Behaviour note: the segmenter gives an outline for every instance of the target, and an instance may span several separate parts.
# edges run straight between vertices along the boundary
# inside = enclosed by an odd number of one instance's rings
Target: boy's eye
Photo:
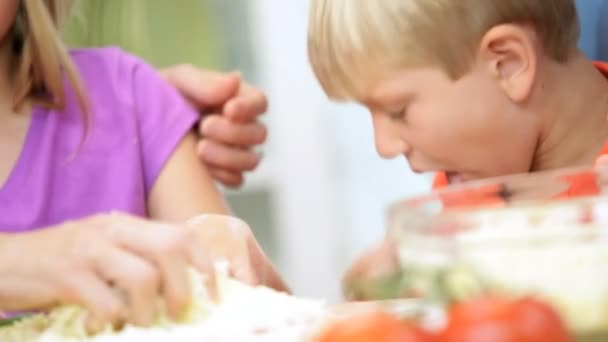
[[[395,121],[399,121],[404,120],[407,112],[407,108],[405,107],[401,109],[401,110],[393,112],[388,112],[388,115],[391,120]]]

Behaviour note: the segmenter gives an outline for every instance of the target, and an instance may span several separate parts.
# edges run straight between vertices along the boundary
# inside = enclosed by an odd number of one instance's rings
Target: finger
[[[238,280],[251,285],[259,285],[259,280],[254,269],[250,254],[250,242],[255,241],[250,228],[244,221],[233,217],[218,215],[212,217],[216,230],[215,235],[221,240],[223,245],[230,249],[223,253],[229,256],[230,268],[230,272],[233,277]]]
[[[189,65],[183,65],[163,70],[162,75],[180,91],[185,96],[193,102],[199,108],[204,110],[211,107],[222,106],[229,99],[237,95],[241,84],[241,78],[240,73],[236,72],[228,73],[222,73],[205,70]]]
[[[157,308],[157,301],[160,291],[160,276],[158,271],[155,266],[144,259],[131,253],[117,248],[113,248],[108,250],[103,256],[103,260],[96,261],[96,269],[103,278],[112,283],[126,295],[126,299],[129,307],[129,321],[141,326],[148,326],[153,323]]]
[[[204,138],[224,143],[229,145],[245,147],[250,147],[264,143],[267,136],[267,131],[265,126],[261,122],[239,123],[235,122],[225,117],[218,115],[210,115],[205,117],[199,128],[201,133]]]
[[[209,254],[205,252],[202,242],[198,239],[192,239],[188,251],[188,259],[198,272],[199,272],[205,276],[205,286],[207,289],[212,300],[218,300],[219,294],[217,286],[217,282],[215,268],[212,260]]]
[[[604,168],[608,167],[608,155],[605,155],[601,156],[596,160],[595,165],[596,168]]]
[[[208,170],[212,177],[217,181],[218,181],[227,187],[233,188],[237,188],[241,186],[244,182],[244,177],[241,172],[233,171],[229,171],[224,169],[218,168],[211,166],[207,166]]]
[[[252,267],[249,257],[248,251],[244,250],[245,251],[234,251],[235,255],[229,260],[230,264],[230,274],[233,278],[242,282],[246,284],[253,285],[260,285],[260,281]]]
[[[235,279],[250,285],[260,285],[260,280],[257,276],[253,261],[250,258],[250,246],[247,237],[242,233],[245,229],[249,230],[245,223],[234,223],[237,224],[246,226],[237,228],[238,232],[232,237],[236,241],[235,245],[236,249],[232,252],[232,256],[230,259],[230,273]]]
[[[249,87],[242,87],[246,90],[243,91],[237,96],[227,102],[223,108],[223,114],[228,118],[236,122],[253,122],[261,115],[267,111],[268,105],[266,96],[259,90]]]
[[[288,286],[280,276],[253,236],[248,239],[249,258],[250,264],[256,275],[257,280],[259,284],[275,289],[275,290],[287,293],[292,293]]]
[[[189,237],[185,228],[177,225],[170,225],[127,218],[122,222],[123,226],[114,233],[122,246],[152,262],[160,271],[160,286],[168,312],[172,318],[176,319],[183,313],[191,297],[191,290],[187,270],[189,266],[188,259]]]
[[[596,180],[600,195],[601,194],[605,194],[608,190],[608,177],[607,173],[608,165],[608,155],[603,155],[598,158],[595,163],[594,167],[596,170],[597,179]]]
[[[403,289],[398,285],[399,273],[398,260],[397,262],[394,249],[391,244],[387,242],[363,255],[346,274],[342,281],[342,290],[345,296],[349,300],[365,300],[382,296],[399,296]]]
[[[242,221],[231,216],[223,215],[202,215],[188,221],[187,225],[197,234],[197,245],[193,245],[192,253],[204,253],[208,260],[228,262],[228,273],[244,281],[251,283],[255,283],[254,275],[251,274],[251,269],[249,265],[247,244],[245,238],[245,234],[249,231],[249,227]],[[215,264],[213,270],[215,274]]]
[[[350,268],[344,277],[344,283],[356,282],[363,279],[369,279],[380,278],[392,273],[397,267],[398,260],[396,259],[396,255],[393,244],[389,242],[383,242],[383,243],[365,252]]]
[[[81,305],[87,310],[88,314],[86,324],[88,332],[97,332],[103,329],[108,323],[117,326],[124,322],[127,310],[126,306],[110,287],[110,286],[92,272],[79,272],[69,276],[66,280],[70,295],[67,299],[67,303],[72,304]]]
[[[210,140],[203,140],[198,143],[197,147],[198,153],[206,164],[216,167],[238,172],[255,170],[261,159],[261,156],[250,150],[241,149],[224,145]]]
[[[190,267],[190,263],[187,259],[186,251],[180,251],[174,250],[160,259],[160,262],[163,275],[163,290],[167,309],[171,318],[175,320],[179,320],[190,302],[192,295],[188,273],[188,268]]]

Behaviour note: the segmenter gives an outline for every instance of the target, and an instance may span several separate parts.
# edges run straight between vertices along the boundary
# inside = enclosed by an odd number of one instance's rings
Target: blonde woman
[[[219,246],[200,246],[189,231],[177,223],[202,213],[229,214],[228,209],[208,173],[195,154],[196,139],[192,129],[199,116],[154,70],[140,60],[117,49],[104,48],[66,51],[57,33],[57,27],[67,9],[68,0],[4,0],[0,4],[0,161],[0,311],[41,310],[58,304],[73,303],[86,307],[91,313],[89,324],[94,328],[109,322],[130,321],[136,324],[148,324],[154,316],[157,300],[163,298],[172,316],[178,316],[188,299],[187,266],[194,266],[204,271],[209,269],[209,251]],[[235,261],[234,275],[249,282],[259,282],[261,274],[270,274],[270,286],[284,287],[248,229],[234,229],[233,219],[221,216],[211,222],[224,230],[227,244],[242,238],[242,250],[226,249],[224,257]]]

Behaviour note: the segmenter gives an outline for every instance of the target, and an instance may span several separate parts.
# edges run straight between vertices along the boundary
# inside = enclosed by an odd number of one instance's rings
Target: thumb
[[[608,168],[608,155],[603,155],[596,159],[594,167],[597,168]]]
[[[191,101],[193,105],[203,110],[213,107],[221,106],[238,93],[241,82],[241,76],[238,71],[227,73],[223,73],[201,69],[187,65],[183,65],[166,69],[161,71],[161,75],[181,93],[185,97]]]
[[[241,76],[239,72],[233,72],[226,74],[219,74],[201,75],[200,88],[191,90],[196,93],[192,97],[200,107],[205,108],[221,106],[225,104],[229,100],[238,94],[241,82]]]

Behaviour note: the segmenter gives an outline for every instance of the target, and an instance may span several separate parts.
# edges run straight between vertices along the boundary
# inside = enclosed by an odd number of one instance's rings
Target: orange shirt
[[[592,180],[588,177],[595,177],[590,174],[588,175],[579,175],[571,177],[568,181],[571,185],[568,191],[559,196],[560,197],[591,195],[597,194],[599,190],[594,179]],[[433,184],[433,189],[440,189],[449,185],[449,181],[445,172],[440,172],[436,174]],[[608,79],[608,62],[595,62],[594,64],[599,71]],[[601,151],[598,157],[608,156],[608,142]],[[472,196],[465,201],[472,204],[478,196]],[[464,199],[460,198],[459,202]]]

